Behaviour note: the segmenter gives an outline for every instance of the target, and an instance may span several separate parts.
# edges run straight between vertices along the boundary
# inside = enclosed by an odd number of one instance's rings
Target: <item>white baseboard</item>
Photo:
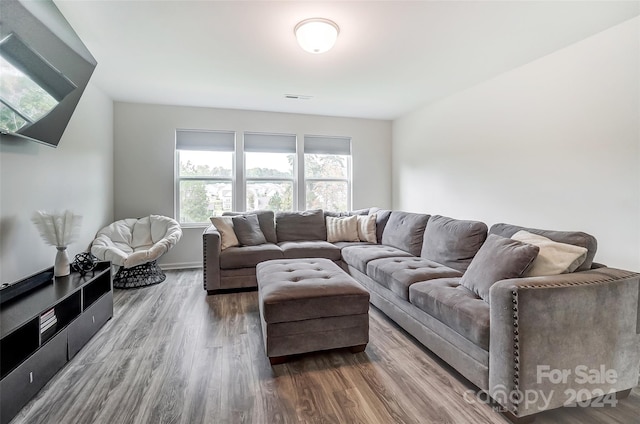
[[[163,270],[187,269],[197,268],[201,268],[203,267],[202,262],[185,262],[181,263],[173,263],[159,264],[160,268]]]

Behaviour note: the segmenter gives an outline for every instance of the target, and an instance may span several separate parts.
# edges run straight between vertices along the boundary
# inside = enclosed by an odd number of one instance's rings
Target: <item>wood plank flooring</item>
[[[249,292],[207,296],[202,288],[202,270],[167,271],[168,279],[160,285],[129,291],[116,290],[114,317],[82,350],[13,420],[12,424],[76,423],[121,424],[155,423],[198,424],[253,423],[257,424],[286,423],[507,423],[504,418],[480,401],[466,402],[463,394],[473,386],[373,307],[370,313],[370,342],[365,351],[356,355],[344,350],[306,355],[288,363],[271,367],[263,349],[256,292]],[[635,388],[628,399],[620,401],[615,408],[564,408],[539,414],[536,423],[607,423],[630,424],[640,422],[640,388]]]

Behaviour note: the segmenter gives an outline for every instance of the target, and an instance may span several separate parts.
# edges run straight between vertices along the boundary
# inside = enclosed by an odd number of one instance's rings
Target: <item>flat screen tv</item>
[[[56,148],[95,68],[97,62],[58,9],[51,0],[0,0],[0,132],[3,137],[24,137]]]

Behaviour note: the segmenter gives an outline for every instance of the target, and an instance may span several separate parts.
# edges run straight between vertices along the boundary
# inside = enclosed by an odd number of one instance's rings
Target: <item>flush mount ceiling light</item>
[[[301,21],[294,27],[294,33],[300,46],[306,51],[315,54],[323,53],[331,49],[335,44],[339,32],[339,28],[337,24],[331,20],[320,18],[312,18]]]

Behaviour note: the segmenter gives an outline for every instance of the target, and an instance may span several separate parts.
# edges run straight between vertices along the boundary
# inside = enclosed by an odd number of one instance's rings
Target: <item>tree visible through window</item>
[[[310,209],[321,208],[327,210],[342,211],[349,210],[351,206],[351,139],[347,137],[338,137],[305,135],[304,142],[305,208]]]
[[[307,209],[321,209],[337,211],[344,211],[349,209],[349,156],[343,155],[319,154],[305,154],[305,182],[306,204]]]
[[[179,178],[180,208],[179,212],[180,222],[187,223],[198,223],[207,222],[210,216],[220,215],[225,211],[233,211],[233,191],[232,176],[233,152],[179,151]]]
[[[26,125],[35,122],[48,113],[58,105],[58,101],[52,97],[49,93],[36,83],[27,75],[0,56],[0,74],[2,74],[2,78],[0,78],[0,129],[12,132],[16,132]]]

